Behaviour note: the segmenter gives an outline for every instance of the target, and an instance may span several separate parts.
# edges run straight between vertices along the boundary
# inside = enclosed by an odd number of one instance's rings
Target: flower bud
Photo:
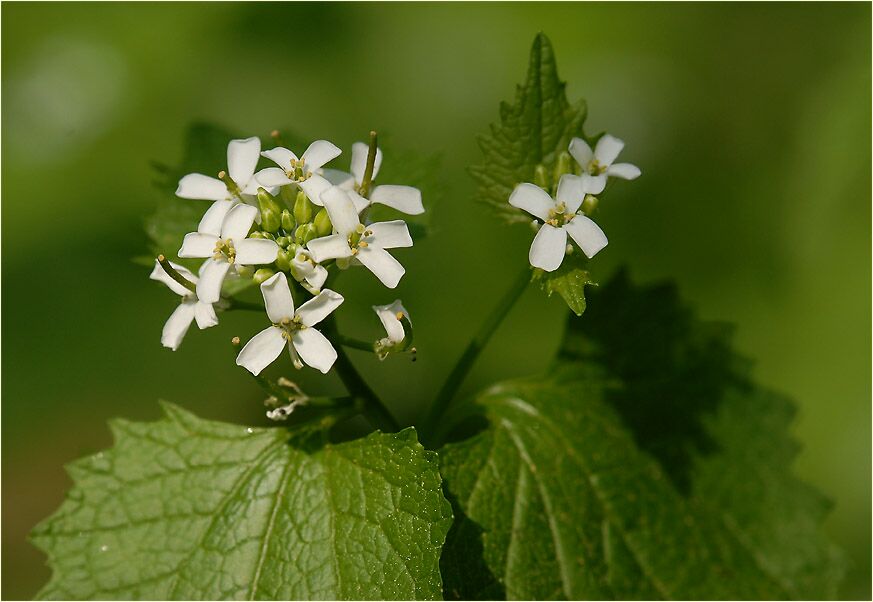
[[[266,231],[277,233],[280,226],[280,218],[278,213],[268,208],[267,209],[261,208],[261,228]]]
[[[305,223],[297,228],[295,235],[298,244],[305,245],[310,241],[318,237],[318,234],[315,225],[311,223]]]
[[[599,201],[597,197],[587,193],[581,206],[581,210],[585,215],[590,216],[596,209],[598,205]]]
[[[247,278],[252,277],[254,272],[253,268],[249,266],[237,266],[236,269],[238,275],[242,278]]]
[[[571,156],[566,151],[560,153],[555,165],[553,181],[557,183],[563,175],[568,174],[573,172],[573,164]]]
[[[280,187],[279,196],[288,206],[293,206],[296,198],[295,187],[293,186],[288,185]]]
[[[254,231],[249,234],[249,238],[256,239],[262,239],[266,238],[262,232],[260,231]]]
[[[312,204],[303,191],[299,191],[295,200],[293,214],[297,224],[304,224],[309,223],[312,218],[313,212]]]
[[[288,246],[292,240],[292,237],[288,236],[281,236],[276,239],[276,243],[281,247],[284,248]]]
[[[287,250],[280,249],[277,255],[276,264],[280,271],[288,271],[291,265],[290,261],[294,254],[290,254]]]
[[[314,222],[318,235],[319,236],[325,236],[330,235],[333,229],[327,210],[323,208],[318,211],[315,217]]]
[[[546,169],[544,165],[540,164],[536,166],[534,174],[534,184],[544,189],[549,190],[549,181]]]
[[[255,272],[253,276],[253,280],[257,285],[262,283],[274,275],[275,273],[272,269],[268,268],[260,268]]]
[[[296,227],[296,224],[293,216],[288,209],[284,209],[281,213],[280,217],[281,225],[284,230],[288,234],[292,233]]]

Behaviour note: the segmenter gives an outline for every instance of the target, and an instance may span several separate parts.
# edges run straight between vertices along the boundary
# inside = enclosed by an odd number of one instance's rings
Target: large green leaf
[[[335,445],[324,442],[321,433],[292,435],[286,428],[256,429],[202,420],[168,404],[165,419],[155,423],[113,422],[116,441],[113,449],[73,463],[69,470],[76,484],[59,511],[35,529],[32,540],[48,554],[54,576],[41,593],[42,598],[85,599],[382,599],[434,599],[442,594],[437,559],[451,520],[451,507],[442,494],[436,454],[423,450],[411,428],[396,434],[374,433],[365,438]]]
[[[489,426],[468,441],[447,446],[441,453],[442,471],[458,517],[445,546],[442,562],[447,597],[493,596],[502,586],[508,598],[833,598],[843,569],[842,556],[822,537],[819,526],[829,504],[790,474],[790,465],[797,448],[787,433],[793,409],[787,400],[754,386],[744,375],[745,362],[731,353],[723,327],[697,322],[669,287],[637,288],[622,274],[590,299],[590,311],[582,321],[573,318],[558,366],[547,376],[495,386],[478,399]],[[482,561],[477,575],[461,575],[456,554],[478,550]],[[468,559],[467,571],[477,563]]]

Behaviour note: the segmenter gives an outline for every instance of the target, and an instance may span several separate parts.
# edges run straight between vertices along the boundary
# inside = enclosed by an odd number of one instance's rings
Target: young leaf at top
[[[287,429],[256,429],[202,420],[172,405],[165,405],[166,418],[156,423],[115,422],[112,427],[117,441],[112,449],[74,463],[68,469],[76,484],[59,510],[35,529],[32,541],[48,554],[53,576],[39,597],[53,599],[435,599],[442,595],[438,564],[440,550],[451,521],[451,507],[442,495],[436,455],[422,449],[412,428],[396,434],[374,433],[362,439],[334,445],[323,442],[320,432],[291,434]]]
[[[446,487],[460,518],[449,535],[441,561],[447,597],[471,597],[503,587],[508,598],[604,598],[769,599],[834,597],[843,569],[842,555],[821,536],[820,523],[829,505],[789,473],[796,446],[787,435],[793,407],[786,400],[752,384],[741,370],[746,364],[729,350],[722,329],[698,323],[668,287],[633,288],[622,274],[591,299],[591,313],[582,320],[572,319],[559,364],[545,377],[497,385],[478,399],[490,426],[466,442],[445,446],[440,455]],[[481,550],[481,574],[459,578],[457,551]],[[667,437],[646,424],[660,411],[657,423],[681,422]],[[652,368],[638,366],[648,358],[655,363]],[[468,559],[467,571],[477,563]]]

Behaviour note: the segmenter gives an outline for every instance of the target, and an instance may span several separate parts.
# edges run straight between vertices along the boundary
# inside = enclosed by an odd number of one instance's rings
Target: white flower
[[[582,138],[573,138],[569,146],[569,151],[582,168],[583,187],[585,191],[591,194],[600,194],[604,190],[609,176],[630,180],[637,178],[641,173],[639,168],[629,163],[613,163],[625,145],[623,141],[605,133],[597,142],[594,151]]]
[[[291,184],[297,184],[316,205],[323,205],[319,197],[322,192],[332,185],[317,172],[322,166],[341,154],[341,150],[329,141],[323,140],[317,140],[310,145],[299,159],[293,152],[283,147],[277,147],[260,154],[276,163],[279,167],[267,168],[258,172],[255,176],[262,186],[268,187],[279,187]]]
[[[324,319],[344,301],[342,295],[327,289],[305,303],[296,311],[285,273],[279,272],[260,285],[268,317],[274,324],[253,337],[243,348],[236,359],[236,364],[244,367],[256,376],[277,358],[286,345],[296,368],[303,368],[300,360],[323,373],[328,372],[337,358],[337,353],[328,339],[317,330],[312,327]]]
[[[217,325],[218,321],[212,304],[200,301],[194,293],[171,277],[156,259],[150,278],[162,282],[172,291],[182,297],[180,305],[176,308],[164,325],[161,338],[162,345],[175,351],[181,343],[192,321],[196,320],[198,327],[202,330]],[[185,267],[171,262],[170,265],[185,278],[194,284],[198,284],[198,278]]]
[[[291,272],[295,279],[299,282],[313,294],[317,294],[319,290],[326,280],[328,276],[327,270],[313,259],[310,252],[303,248],[298,248],[296,254],[290,261],[291,267]]]
[[[373,203],[380,203],[410,215],[416,215],[424,213],[424,209],[420,190],[411,186],[395,185],[381,185],[373,188],[368,198],[363,197],[359,193],[363,180],[369,150],[369,146],[362,142],[357,142],[352,145],[351,167],[351,174],[339,170],[327,169],[322,170],[323,176],[332,183],[348,191],[359,213]],[[382,151],[377,148],[371,180],[375,180],[380,168],[382,160]]]
[[[386,330],[387,337],[380,342],[385,344],[392,345],[400,343],[405,339],[405,331],[401,320],[404,318],[411,323],[408,313],[403,306],[399,299],[390,304],[379,306],[373,306],[373,309]]]
[[[257,136],[252,138],[231,140],[227,148],[227,155],[228,173],[233,185],[229,185],[220,179],[197,173],[188,174],[179,181],[176,195],[182,198],[191,199],[222,201],[241,201],[240,195],[257,195],[258,182],[254,177],[256,165],[259,158],[261,145]]]
[[[258,213],[257,209],[249,205],[241,204],[234,205],[232,201],[220,201],[213,204],[199,223],[197,231],[186,235],[178,255],[185,258],[209,258],[201,269],[200,279],[197,285],[197,296],[206,303],[214,303],[219,301],[222,283],[232,265],[249,265],[270,264],[276,260],[279,248],[274,241],[267,239],[250,239],[246,238]]]
[[[607,245],[607,237],[594,221],[578,212],[585,195],[583,180],[578,176],[566,174],[559,182],[555,200],[545,190],[533,184],[525,183],[518,185],[509,198],[510,204],[526,211],[544,222],[535,237],[530,249],[529,258],[531,265],[549,272],[556,270],[561,264],[565,255],[568,233],[589,259]]]
[[[353,202],[346,191],[334,186],[321,194],[336,234],[312,240],[307,245],[313,259],[319,263],[329,259],[354,258],[369,269],[386,287],[395,288],[406,271],[403,267],[386,249],[402,247],[411,247],[413,243],[406,224],[401,220],[374,223],[366,226],[361,223]]]

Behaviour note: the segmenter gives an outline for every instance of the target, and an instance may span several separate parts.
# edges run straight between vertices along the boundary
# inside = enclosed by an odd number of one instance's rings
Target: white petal
[[[571,140],[569,147],[569,152],[577,162],[583,169],[587,169],[589,165],[594,157],[594,153],[588,143],[581,138],[576,137]]]
[[[325,178],[317,174],[313,174],[308,178],[299,184],[299,186],[306,194],[309,199],[315,204],[319,206],[323,206],[323,202],[320,195],[333,186],[326,178]]]
[[[264,265],[273,263],[277,258],[279,247],[275,241],[267,239],[244,239],[235,241],[236,259],[237,264],[246,266],[253,265]]]
[[[323,373],[327,373],[334,363],[337,357],[337,353],[328,339],[316,329],[310,328],[295,331],[292,335],[292,342],[296,351],[305,363]]]
[[[166,322],[162,330],[161,342],[163,346],[171,349],[175,351],[178,347],[189,328],[194,318],[194,303],[183,302],[175,309]]]
[[[277,167],[271,167],[260,170],[256,173],[254,177],[257,182],[265,188],[278,187],[293,183],[293,180],[288,178],[285,171]]]
[[[603,166],[610,166],[615,160],[623,148],[624,142],[617,138],[608,134],[604,134],[598,141],[595,147],[594,155],[598,162]]]
[[[200,302],[199,301],[195,303],[194,310],[194,316],[198,325],[201,330],[217,325],[218,321],[214,308],[212,304]]]
[[[154,268],[150,275],[150,279],[164,283],[172,292],[184,297],[193,294],[188,288],[179,283],[171,277],[167,273],[157,260],[155,260]],[[171,266],[184,277],[196,285],[198,280],[197,276],[195,276],[188,270],[180,265],[170,262]]]
[[[283,272],[279,272],[262,283],[260,287],[264,299],[266,311],[269,318],[273,323],[279,323],[284,319],[293,319],[295,311],[294,302],[285,274]]]
[[[333,185],[335,185],[347,190],[353,189],[355,182],[354,177],[352,174],[338,170],[326,168],[319,170],[321,175],[329,181]]]
[[[612,164],[607,170],[606,174],[612,177],[616,177],[627,180],[631,180],[635,179],[641,175],[640,169],[635,165],[627,163]]]
[[[317,264],[310,275],[305,276],[305,279],[308,284],[315,289],[319,289],[323,286],[328,276],[328,270],[322,266]]]
[[[228,192],[225,184],[219,179],[200,174],[189,174],[180,179],[176,193],[181,198],[201,200],[225,200],[228,196]]]
[[[348,243],[348,239],[346,235],[338,234],[328,236],[314,239],[307,244],[307,248],[316,262],[323,262],[328,260],[346,257],[350,257],[352,253],[351,249]]]
[[[352,201],[358,214],[371,205],[371,201],[362,196],[357,192],[353,190],[349,190],[348,194]]]
[[[578,176],[570,174],[564,174],[559,181],[556,196],[556,200],[565,204],[567,213],[575,213],[581,205],[586,193],[583,188],[584,184],[584,180]]]
[[[257,208],[246,204],[237,204],[226,215],[221,228],[221,238],[233,240],[235,243],[246,238],[255,219],[259,212]]]
[[[227,152],[228,172],[231,178],[237,185],[242,187],[246,186],[253,176],[259,157],[261,146],[259,138],[255,137],[251,137],[246,139],[231,140],[227,148]]]
[[[549,219],[549,211],[555,208],[556,204],[550,195],[543,189],[533,184],[527,183],[523,183],[516,186],[511,195],[508,202],[513,206],[522,209],[544,221]]]
[[[352,145],[351,166],[351,172],[354,177],[357,184],[361,185],[363,181],[369,149],[369,145],[362,142],[357,142]],[[374,165],[373,173],[371,179],[375,180],[380,168],[382,160],[382,151],[377,147],[376,155]]]
[[[321,193],[321,199],[324,205],[327,210],[335,231],[340,234],[347,236],[353,232],[360,224],[358,213],[348,193],[338,187],[334,186]]]
[[[333,159],[340,155],[342,151],[334,144],[326,140],[318,140],[309,145],[302,157],[305,169],[312,171],[321,167]]]
[[[374,274],[383,284],[389,288],[395,288],[405,273],[405,269],[395,258],[382,248],[372,245],[360,249],[356,256],[358,260]]]
[[[287,344],[280,329],[273,326],[270,326],[259,333],[246,343],[236,359],[236,364],[245,368],[256,376],[279,356]]]
[[[222,260],[208,259],[201,270],[200,278],[196,288],[196,293],[199,300],[206,303],[216,303],[220,298],[221,288],[225,277],[230,267],[228,262]]]
[[[197,231],[201,233],[209,234],[217,237],[220,236],[222,223],[227,214],[234,205],[234,201],[215,201],[210,207],[203,216],[198,226]]]
[[[419,189],[410,186],[392,185],[380,185],[375,188],[370,197],[371,202],[383,204],[410,215],[416,215],[424,213],[425,210],[423,206],[421,193]]]
[[[596,176],[592,176],[588,174],[583,174],[581,177],[582,182],[581,186],[585,193],[596,195],[602,193],[605,188],[607,181],[607,177],[604,173]]]
[[[561,265],[565,254],[567,233],[563,228],[555,228],[548,224],[544,224],[535,237],[532,243],[529,254],[529,260],[532,266],[537,267],[549,272],[553,271]]]
[[[196,232],[185,234],[182,246],[177,255],[182,258],[202,258],[211,257],[215,250],[215,246],[219,238],[213,235]]]
[[[283,170],[290,168],[292,159],[296,160],[297,156],[291,151],[283,147],[277,147],[270,150],[262,152],[261,155],[271,160],[281,167]]]
[[[563,227],[578,245],[589,259],[591,258],[607,245],[607,237],[597,224],[588,217],[582,215],[578,215]]]
[[[325,289],[316,296],[305,303],[297,310],[297,314],[305,326],[310,327],[320,322],[342,304],[344,300],[343,296],[329,289]]]
[[[379,306],[373,306],[373,308],[386,330],[389,340],[395,343],[402,341],[405,337],[405,332],[401,321],[397,318],[397,314],[401,313],[408,319],[409,315],[403,306],[400,300],[396,300],[392,304]]]
[[[392,221],[373,223],[366,227],[366,230],[373,233],[366,237],[367,242],[371,242],[377,246],[386,249],[413,246],[413,242],[405,222],[401,220],[392,220]]]

